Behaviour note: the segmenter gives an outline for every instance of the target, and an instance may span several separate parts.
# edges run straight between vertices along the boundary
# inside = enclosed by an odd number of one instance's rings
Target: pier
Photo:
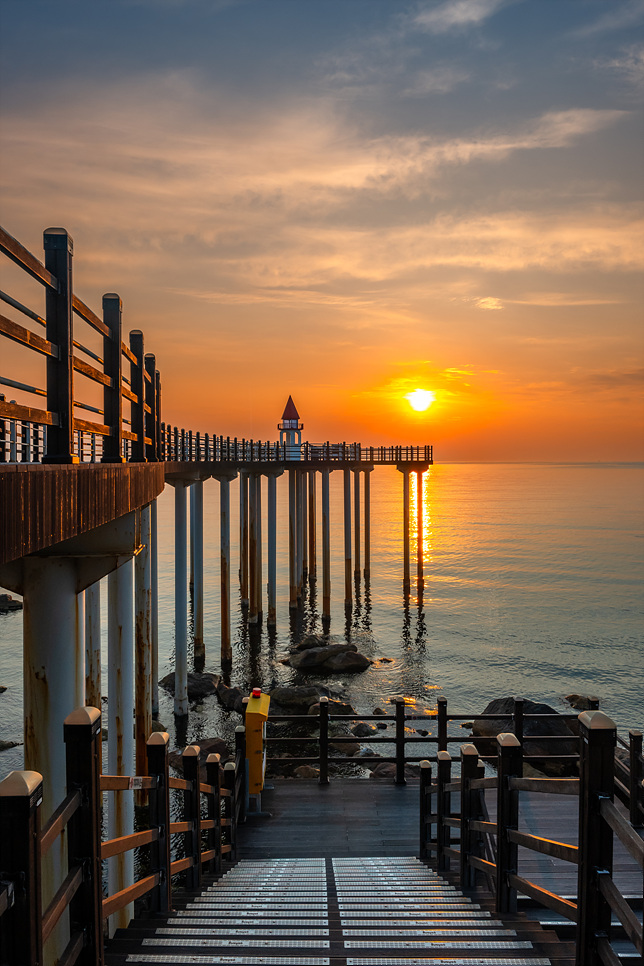
[[[306,584],[322,575],[322,616],[327,628],[331,615],[329,477],[334,470],[343,474],[344,608],[351,612],[355,579],[369,581],[371,566],[371,474],[378,465],[396,466],[402,475],[403,556],[400,574],[405,595],[410,594],[410,476],[415,473],[418,487],[433,461],[432,447],[302,441],[300,415],[289,397],[275,442],[232,438],[168,425],[162,419],[162,377],[137,328],[124,340],[122,299],[108,292],[98,314],[73,293],[73,242],[64,229],[45,230],[42,261],[0,229],[0,251],[21,273],[17,293],[0,293],[12,316],[0,315],[0,341],[3,351],[0,405],[0,585],[24,597],[25,768],[0,783],[3,852],[0,897],[1,963],[104,963],[103,921],[110,932],[130,924],[136,900],[148,895],[148,913],[167,920],[173,908],[172,876],[185,876],[186,889],[199,893],[243,857],[244,839],[266,859],[277,846],[257,843],[262,830],[247,809],[245,730],[240,724],[237,749],[223,769],[214,755],[201,779],[194,745],[183,751],[183,778],[169,777],[167,735],[150,731],[158,703],[157,497],[169,484],[175,499],[175,716],[188,715],[188,580],[193,587],[195,665],[203,667],[203,482],[213,478],[219,483],[221,646],[222,669],[232,662],[231,613],[232,544],[238,539],[240,592],[249,625],[277,624],[276,478],[288,474],[289,611],[300,608]],[[579,778],[564,787],[522,777],[520,715],[492,751],[471,746],[452,764],[445,707],[440,706],[437,735],[428,739],[413,806],[393,810],[391,821],[413,813],[417,836],[404,829],[405,855],[426,870],[429,863],[448,890],[455,875],[464,897],[481,887],[505,929],[517,914],[517,895],[527,896],[576,924],[574,944],[549,936],[543,958],[526,959],[528,946],[507,946],[504,962],[574,962],[579,966],[626,961],[610,945],[611,909],[641,960],[642,933],[631,885],[616,885],[611,874],[613,839],[642,867],[642,747],[636,733],[629,738],[627,775],[615,763],[616,726],[596,709],[580,717]],[[578,846],[549,841],[518,828],[518,793],[531,790],[540,795],[552,790],[578,797]],[[579,868],[575,901],[518,874],[518,847],[572,861]],[[108,580],[108,774],[100,775],[102,711],[99,581]],[[395,706],[395,794],[406,786],[405,708]],[[317,737],[321,797],[329,778],[328,710],[321,701]],[[327,847],[320,857],[337,900],[343,856]],[[294,783],[274,790],[284,812],[306,798]],[[338,920],[325,962],[348,963]],[[350,795],[361,794],[366,822],[375,783],[353,782]],[[417,581],[422,589],[422,501],[417,501]],[[135,882],[133,850],[146,846],[149,871]],[[135,831],[135,792],[147,809],[149,828]],[[116,943],[112,962],[140,962],[142,955]],[[230,500],[239,499],[239,535],[230,533]],[[368,844],[349,823],[346,832],[366,859]],[[460,935],[459,962],[480,962]],[[385,838],[374,856],[401,855]],[[162,943],[151,963],[175,961]],[[101,860],[108,860],[107,899],[102,894]],[[495,813],[479,793],[497,789]],[[100,835],[104,792],[108,838]],[[7,388],[29,398],[30,402],[6,399]],[[496,775],[484,774],[484,759],[494,759]],[[421,872],[422,888],[432,895],[431,876]],[[262,534],[262,503],[267,498],[267,534]],[[182,842],[181,855],[171,853],[171,835]],[[359,954],[384,965],[392,959],[370,958],[368,943]],[[321,510],[321,549],[316,542],[318,506]],[[410,962],[411,944],[396,962]],[[312,856],[299,844],[301,861]],[[29,305],[23,291],[37,291]]]

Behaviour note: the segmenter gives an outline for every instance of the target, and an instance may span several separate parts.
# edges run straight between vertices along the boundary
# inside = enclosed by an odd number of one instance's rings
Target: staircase
[[[471,900],[415,858],[328,858],[245,860],[203,889],[201,894],[186,897],[166,920],[134,920],[128,929],[119,931],[107,950],[107,966],[131,964],[234,964],[238,966],[346,966],[507,966],[567,966],[575,960],[569,945],[519,914],[501,921],[483,904]]]

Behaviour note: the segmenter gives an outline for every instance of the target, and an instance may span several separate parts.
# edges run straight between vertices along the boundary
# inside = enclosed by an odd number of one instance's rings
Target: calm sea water
[[[546,701],[559,710],[567,709],[563,697],[571,692],[598,695],[603,709],[616,719],[621,734],[644,725],[644,466],[638,465],[437,464],[423,479],[423,544],[424,594],[417,595],[415,520],[412,524],[412,593],[406,604],[402,590],[402,476],[393,468],[377,468],[372,475],[372,574],[369,588],[360,585],[351,618],[345,617],[342,497],[342,473],[331,474],[332,580],[331,634],[350,639],[376,663],[365,673],[327,678],[306,677],[281,664],[291,643],[307,630],[321,630],[321,602],[313,585],[296,620],[288,612],[287,477],[278,480],[278,626],[274,633],[250,631],[243,622],[236,583],[232,591],[234,658],[230,682],[245,689],[258,685],[268,690],[279,683],[321,682],[343,694],[363,714],[401,694],[420,709],[432,709],[437,693],[446,694],[450,711],[469,714],[481,710],[494,696],[515,695]],[[220,672],[218,483],[205,483],[205,616],[206,670]],[[0,737],[20,740],[22,724],[21,614],[0,615],[1,681],[8,689],[0,698]],[[173,490],[168,487],[159,501],[160,677],[173,669],[174,570]],[[187,740],[220,734],[229,736],[237,722],[211,698],[190,711]],[[238,569],[237,487],[231,488],[233,571]],[[20,747],[0,754],[0,775],[23,765]],[[160,718],[173,734],[172,700],[161,691]]]

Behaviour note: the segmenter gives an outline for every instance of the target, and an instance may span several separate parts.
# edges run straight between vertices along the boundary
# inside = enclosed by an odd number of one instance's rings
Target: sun
[[[436,393],[418,388],[405,396],[412,408],[416,411],[421,412],[427,410],[435,400],[435,394]]]

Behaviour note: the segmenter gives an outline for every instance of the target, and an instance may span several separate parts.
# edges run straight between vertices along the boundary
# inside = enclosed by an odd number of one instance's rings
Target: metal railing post
[[[471,791],[470,782],[478,776],[478,752],[475,745],[469,743],[461,746],[461,788],[460,867],[460,886],[462,890],[471,889],[475,887],[475,869],[468,863],[469,856],[475,854],[474,841],[479,839],[474,836],[470,828],[470,822],[478,818],[478,808],[474,809],[474,804],[478,799],[478,792]]]
[[[228,827],[230,851],[229,855],[232,862],[236,862],[237,842],[236,815],[236,768],[234,762],[227,762],[224,767],[224,787],[230,794],[225,798],[228,823]]]
[[[405,703],[402,697],[395,698],[395,736],[396,758],[396,775],[395,782],[398,786],[406,784],[405,773]]]
[[[40,810],[43,788],[42,776],[36,771],[11,771],[0,784],[0,826],[3,830],[2,874],[8,885],[10,906],[3,915],[0,933],[0,960],[10,966],[37,966],[43,962],[40,836]]]
[[[122,384],[122,305],[120,297],[114,293],[104,294],[102,301],[103,321],[110,331],[103,339],[104,374],[110,378],[110,386],[104,386],[103,395],[104,421],[110,429],[110,435],[103,438],[103,450],[101,462],[108,463],[123,463],[123,407]]]
[[[437,756],[437,865],[439,872],[449,870],[450,866],[450,860],[446,850],[450,848],[451,842],[451,830],[445,819],[451,817],[451,793],[445,790],[445,786],[451,781],[451,767],[452,761],[450,753],[446,751],[439,751]]]
[[[77,788],[81,793],[81,805],[67,825],[69,869],[80,863],[83,870],[82,884],[69,903],[70,933],[72,939],[79,934],[83,937],[83,948],[76,962],[85,966],[100,966],[104,961],[102,906],[101,827],[102,796],[100,790],[100,780],[102,748],[101,711],[92,707],[82,707],[68,715],[64,722],[64,740],[66,748],[66,781],[68,793]]]
[[[151,441],[145,444],[145,454],[149,462],[156,462],[158,458],[158,426],[156,380],[156,362],[154,354],[146,353],[144,357],[144,368],[147,376],[144,380],[144,399],[147,408],[144,413],[145,435]],[[146,412],[149,407],[150,413]]]
[[[73,292],[72,273],[73,241],[65,229],[49,228],[44,233],[45,267],[58,279],[58,290],[46,289],[46,339],[58,346],[58,355],[48,356],[46,361],[47,383],[47,409],[57,414],[57,425],[49,427],[47,438],[47,452],[42,462],[49,463],[75,463],[80,460],[74,454],[73,369]]]
[[[329,714],[328,697],[321,695],[319,703],[319,784],[324,785],[329,784],[328,771],[329,722]]]
[[[597,949],[597,940],[609,938],[611,918],[610,905],[600,891],[597,875],[600,871],[612,874],[613,852],[613,832],[600,815],[601,799],[614,799],[614,751],[616,744],[616,727],[613,721],[601,711],[588,711],[579,715],[580,747],[580,760],[578,898],[578,914],[576,966],[599,966],[602,962]]]
[[[643,739],[642,732],[634,730],[629,730],[629,739],[630,784],[629,793],[629,816],[631,824],[636,828],[641,828],[644,824],[644,766],[642,760],[642,747]]]
[[[130,458],[130,462],[147,462],[145,443],[145,379],[144,346],[143,333],[139,330],[132,330],[129,335],[130,349],[136,358],[136,362],[130,362],[130,375],[131,391],[137,396],[137,402],[131,404],[131,427],[132,433],[136,434],[136,440],[133,440]]]
[[[246,820],[248,796],[247,769],[246,746],[246,730],[244,725],[240,725],[235,728],[235,760],[237,771],[239,778],[239,786],[238,821],[243,824]]]
[[[517,896],[516,889],[510,886],[508,875],[517,873],[518,846],[510,840],[506,831],[518,829],[518,791],[510,789],[509,782],[510,778],[520,776],[522,771],[522,749],[517,737],[511,733],[502,733],[497,736],[498,757],[497,762],[498,787],[497,792],[497,861],[496,884],[496,908],[497,914],[517,912]]]
[[[201,827],[199,758],[200,748],[196,745],[190,745],[183,750],[182,757],[184,779],[189,782],[191,786],[189,790],[184,790],[183,796],[185,820],[189,822],[191,827],[185,834],[185,847],[186,855],[193,857],[193,865],[186,870],[186,887],[196,891],[201,885]]]
[[[428,841],[431,836],[428,832],[428,826],[431,834],[431,799],[430,795],[431,773],[431,763],[427,760],[422,760],[420,764],[420,843],[419,854],[421,859],[426,859],[431,857],[431,851],[428,846]]]
[[[523,749],[524,742],[524,699],[522,698],[514,697],[513,714],[513,731]]]
[[[156,788],[151,790],[149,798],[150,825],[158,829],[159,839],[151,845],[151,870],[159,873],[159,883],[151,893],[151,907],[154,912],[166,913],[172,909],[172,902],[170,866],[171,861],[170,850],[169,770],[168,753],[169,735],[164,732],[154,732],[147,740],[148,775],[156,778]]]
[[[208,831],[208,845],[215,853],[214,857],[210,862],[209,872],[216,874],[220,874],[222,859],[221,850],[222,840],[221,817],[220,774],[220,756],[216,754],[209,754],[206,761],[206,774],[207,782],[214,790],[212,794],[208,796],[207,817],[214,823],[214,827]]]
[[[447,728],[448,724],[447,717],[447,698],[441,695],[437,697],[437,727],[438,751],[447,751],[448,746],[447,739]]]

